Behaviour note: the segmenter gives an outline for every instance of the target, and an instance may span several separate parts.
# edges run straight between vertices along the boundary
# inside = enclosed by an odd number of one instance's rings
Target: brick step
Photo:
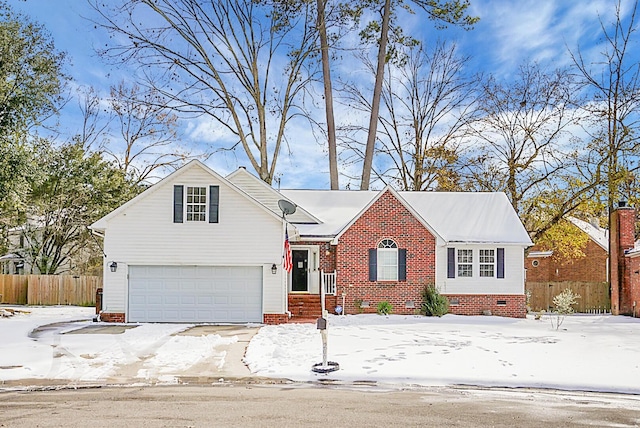
[[[289,302],[289,310],[293,317],[301,318],[314,319],[320,316],[321,312],[321,303],[320,296],[315,294],[293,294],[288,296]]]

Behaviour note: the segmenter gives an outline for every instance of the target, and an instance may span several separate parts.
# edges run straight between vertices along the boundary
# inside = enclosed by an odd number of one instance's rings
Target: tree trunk
[[[376,74],[371,111],[367,142],[363,164],[363,170],[360,190],[369,190],[370,180],[375,144],[383,79],[384,77],[384,70],[386,55],[386,48],[388,40],[389,22],[390,18],[391,0],[385,0],[382,23],[381,35],[380,39]]]
[[[330,68],[325,16],[325,0],[317,0],[318,14],[318,28],[320,39],[324,88],[325,106],[327,127],[329,162],[330,180],[331,190],[339,190],[339,182],[337,162],[337,150],[335,124],[334,117]]]

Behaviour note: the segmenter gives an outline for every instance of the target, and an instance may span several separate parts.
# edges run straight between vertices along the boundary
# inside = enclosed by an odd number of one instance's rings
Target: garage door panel
[[[157,266],[129,266],[129,321],[138,322],[262,322],[262,268],[258,266],[252,267]]]

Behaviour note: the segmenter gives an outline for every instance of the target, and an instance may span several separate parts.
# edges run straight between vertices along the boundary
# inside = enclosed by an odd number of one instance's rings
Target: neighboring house
[[[343,305],[346,313],[374,312],[381,301],[391,302],[395,313],[414,314],[420,308],[424,286],[434,285],[450,300],[452,313],[476,315],[488,311],[500,316],[525,317],[524,274],[524,250],[533,244],[504,193],[398,192],[388,187],[379,191],[275,190],[242,168],[224,178],[201,163],[194,160],[92,225],[93,232],[104,237],[105,263],[102,320],[121,322],[248,322],[283,323],[297,317],[320,316],[320,292],[325,290],[328,309]],[[291,272],[283,270],[283,246],[286,227],[289,236],[293,266]],[[296,212],[286,217],[286,226],[277,201],[284,199],[297,204]]]
[[[9,229],[7,235],[8,253],[0,257],[0,273],[5,274],[39,274],[41,273],[31,254],[31,246],[37,247],[42,245],[42,239],[45,221],[40,217],[30,218],[22,225]],[[71,256],[67,256],[57,269],[55,274],[63,274],[76,273],[78,267],[82,264],[86,264],[90,256],[90,252],[81,250]],[[62,247],[64,251],[68,247]]]
[[[625,206],[625,203],[621,203],[619,208],[613,212],[611,258],[613,266],[611,270],[611,298],[612,314],[630,315],[636,318],[640,313],[640,241],[635,241],[635,226],[638,214],[634,208]]]
[[[587,244],[583,250],[584,256],[578,259],[570,260],[560,259],[554,256],[554,250],[543,250],[536,245],[529,250],[525,259],[526,277],[525,289],[532,294],[530,305],[532,310],[537,311],[542,309],[547,310],[551,308],[553,297],[566,288],[570,288],[582,296],[578,303],[578,310],[584,312],[599,311],[606,312],[611,310],[608,288],[608,231],[595,223],[588,222],[572,217],[566,218],[578,229],[588,236]]]

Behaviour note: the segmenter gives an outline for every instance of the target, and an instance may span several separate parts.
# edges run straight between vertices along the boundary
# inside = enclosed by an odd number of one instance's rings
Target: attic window
[[[532,266],[534,267],[538,267],[539,265],[539,261],[537,260],[533,260],[532,262]]]
[[[187,194],[186,209],[187,221],[206,221],[206,187],[187,187]]]

